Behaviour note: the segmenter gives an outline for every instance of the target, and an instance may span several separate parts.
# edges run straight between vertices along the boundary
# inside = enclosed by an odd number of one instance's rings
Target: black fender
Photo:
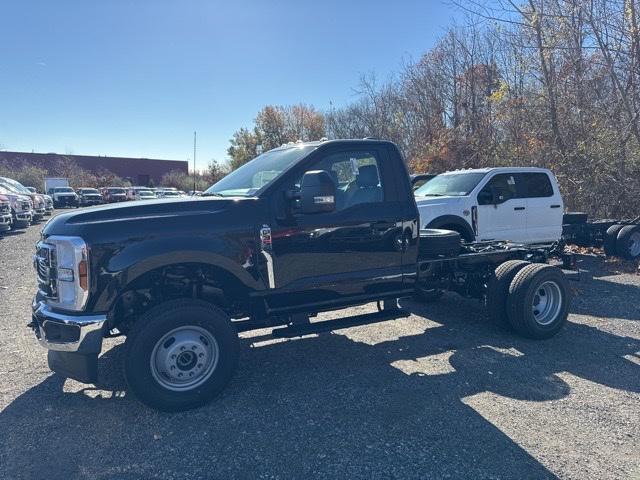
[[[146,239],[142,242],[132,242],[119,249],[112,251],[113,255],[107,255],[106,265],[102,265],[97,273],[99,278],[95,279],[97,294],[89,307],[90,311],[109,311],[121,293],[127,290],[128,286],[147,273],[168,266],[188,263],[205,265],[217,270],[237,288],[247,292],[262,290],[266,287],[252,261],[241,264],[236,260],[243,255],[249,256],[253,254],[242,246],[240,242],[232,246],[227,239],[210,237],[198,238],[170,237],[167,238]],[[225,255],[215,252],[225,252]]]
[[[462,235],[465,241],[475,241],[476,236],[470,224],[464,218],[454,215],[444,215],[434,219],[423,228],[443,228],[444,226],[451,225],[458,227],[461,230],[456,230]]]

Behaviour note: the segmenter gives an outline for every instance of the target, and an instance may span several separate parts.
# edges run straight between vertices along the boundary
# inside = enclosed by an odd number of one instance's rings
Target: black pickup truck
[[[96,381],[98,357],[105,337],[126,335],[124,369],[129,388],[141,401],[155,408],[172,411],[196,407],[209,401],[225,387],[236,368],[240,344],[237,332],[270,327],[274,336],[292,337],[406,316],[396,299],[414,295],[425,301],[436,301],[445,289],[484,300],[492,316],[531,338],[550,338],[565,324],[569,305],[569,292],[562,269],[545,264],[551,251],[503,243],[462,244],[458,233],[444,230],[419,231],[418,213],[404,161],[394,143],[377,140],[337,140],[291,144],[266,152],[216,183],[201,197],[139,202],[90,208],[58,215],[46,224],[34,258],[39,288],[33,302],[32,326],[40,342],[49,349],[49,367],[61,374],[88,383]],[[328,321],[309,321],[316,313],[376,301],[378,312]]]

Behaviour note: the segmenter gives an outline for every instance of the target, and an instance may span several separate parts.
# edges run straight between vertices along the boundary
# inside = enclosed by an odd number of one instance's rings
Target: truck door
[[[390,292],[402,289],[402,218],[405,202],[392,201],[394,191],[391,165],[384,164],[388,154],[383,147],[364,147],[362,148],[335,147],[318,154],[316,158],[302,166],[301,170],[291,174],[291,180],[286,181],[284,190],[275,194],[283,199],[288,192],[298,190],[304,171],[323,170],[329,173],[336,186],[335,211],[310,214],[301,213],[295,202],[289,205],[291,209],[284,219],[279,206],[271,226],[272,262],[272,286],[276,293],[270,296],[270,307],[322,302],[339,302],[341,297],[372,296],[381,292]]]
[[[561,196],[557,188],[557,182],[553,182],[556,186],[555,190],[547,172],[528,172],[519,174],[520,181],[524,184],[527,198],[526,221],[527,235],[531,242],[540,243],[558,241],[562,234],[563,206]]]
[[[477,218],[478,240],[482,241],[489,240],[506,240],[516,242],[527,242],[526,221],[526,200],[521,193],[520,187],[517,183],[518,177],[515,173],[501,173],[493,175],[477,195],[478,209]]]

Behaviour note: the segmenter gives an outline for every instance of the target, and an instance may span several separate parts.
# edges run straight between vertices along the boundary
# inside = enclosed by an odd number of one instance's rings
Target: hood
[[[11,204],[15,209],[15,206],[16,202],[23,201],[30,202],[31,204],[31,200],[29,196],[18,194],[12,193],[8,193],[4,195],[10,202]],[[21,210],[23,209],[19,209],[17,210]]]
[[[45,200],[43,194],[32,193],[28,196],[31,198],[34,207],[43,207],[45,204]]]
[[[165,222],[173,218],[210,214],[224,211],[240,200],[215,197],[193,199],[157,200],[132,201],[121,204],[111,204],[91,207],[60,214],[49,221],[43,231],[44,236],[55,234],[60,235],[77,234],[81,229],[93,225],[103,225],[109,223],[125,223],[138,224],[149,221]]]
[[[424,197],[416,196],[415,198],[417,206],[426,206],[449,205],[462,202],[465,197],[457,196],[428,196]]]

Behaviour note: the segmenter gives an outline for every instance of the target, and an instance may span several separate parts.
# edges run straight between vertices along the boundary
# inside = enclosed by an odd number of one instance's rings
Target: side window
[[[515,174],[496,174],[482,189],[478,195],[478,201],[479,205],[497,204],[503,203],[511,199],[521,197]]]
[[[553,196],[553,187],[547,174],[543,173],[525,173],[523,175],[526,187],[527,196],[528,198],[547,197]]]
[[[384,201],[384,191],[380,171],[380,162],[377,153],[372,151],[354,151],[329,154],[305,169],[308,171],[313,170],[326,170],[334,181],[336,188],[336,211],[342,210],[361,203],[374,203]],[[296,182],[296,188],[300,187],[301,175]]]

